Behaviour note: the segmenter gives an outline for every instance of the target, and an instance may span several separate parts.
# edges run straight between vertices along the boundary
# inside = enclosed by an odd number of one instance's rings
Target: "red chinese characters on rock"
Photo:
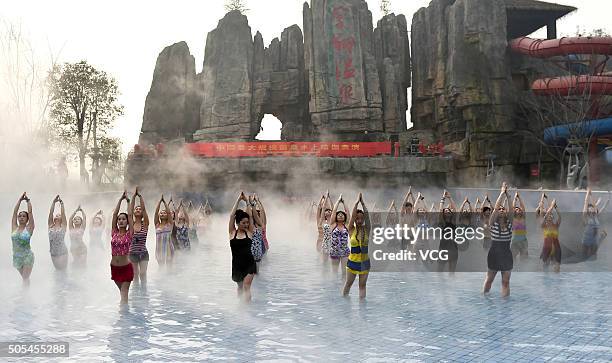
[[[356,77],[356,70],[353,64],[353,52],[355,48],[356,41],[345,21],[345,16],[350,10],[344,6],[337,6],[333,8],[332,14],[335,21],[334,27],[334,31],[332,39],[332,46],[334,54],[335,64],[335,74],[338,90],[338,98],[341,105],[350,105],[354,99],[354,92],[352,84],[348,81]]]

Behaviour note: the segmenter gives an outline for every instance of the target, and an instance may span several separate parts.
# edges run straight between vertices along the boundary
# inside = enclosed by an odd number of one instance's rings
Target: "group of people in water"
[[[133,280],[146,284],[146,280],[149,255],[146,243],[149,227],[149,219],[144,198],[137,187],[132,198],[124,191],[113,212],[110,235],[112,257],[111,262],[111,275],[121,292],[121,301],[126,303],[130,284]],[[69,251],[72,256],[72,267],[77,268],[86,267],[88,250],[84,240],[85,233],[89,228],[89,246],[102,252],[107,250],[108,243],[105,234],[105,216],[102,210],[97,211],[93,218],[92,225],[88,228],[86,212],[79,205],[68,219],[63,199],[58,195],[53,200],[49,211],[48,224],[49,249],[53,266],[58,270],[64,270],[68,267]],[[163,195],[157,204],[154,218],[156,235],[155,258],[160,265],[170,265],[177,253],[190,251],[192,243],[198,243],[198,234],[203,232],[213,210],[207,202],[195,209],[192,202],[180,201],[177,207],[171,198],[167,203]],[[13,265],[20,273],[25,285],[29,284],[29,279],[34,263],[34,256],[30,244],[35,225],[31,201],[27,194],[23,193],[16,204],[13,214],[12,225]],[[70,236],[70,250],[66,244],[66,233]],[[124,200],[126,203],[126,212],[120,212]],[[19,210],[25,201],[28,210]]]
[[[438,205],[427,206],[424,195],[418,193],[415,198],[411,188],[406,195],[399,212],[392,201],[386,215],[386,226],[399,223],[424,227],[436,225],[446,228],[478,225],[484,230],[483,247],[488,250],[486,275],[483,292],[488,293],[498,272],[502,274],[502,296],[509,295],[510,276],[515,259],[528,257],[527,223],[525,203],[517,191],[512,198],[505,182],[494,204],[487,196],[477,198],[473,207],[467,197],[458,208],[449,191],[444,191]],[[366,284],[371,267],[368,246],[372,229],[383,224],[379,213],[370,213],[361,192],[350,211],[341,194],[333,206],[328,192],[322,195],[316,206],[317,250],[324,262],[330,261],[333,273],[340,269],[345,280],[342,295],[347,296],[358,276],[359,294],[360,299],[366,298]],[[146,244],[150,221],[143,196],[137,187],[131,198],[124,192],[118,201],[112,215],[110,243],[112,256],[110,266],[112,279],[119,289],[122,303],[127,303],[131,281],[146,283],[149,254]],[[257,263],[263,259],[269,248],[266,230],[267,218],[262,201],[256,194],[248,195],[241,191],[229,215],[228,236],[232,257],[232,279],[237,285],[237,294],[246,300],[251,300],[251,286],[258,269]],[[162,194],[155,208],[154,223],[156,236],[155,257],[160,266],[171,265],[176,255],[190,250],[212,212],[208,202],[196,209],[191,202],[180,201],[177,206],[171,198],[167,202]],[[63,201],[59,195],[52,200],[48,220],[48,233],[51,259],[56,269],[64,270],[68,263],[68,249],[65,242],[66,232],[70,237],[70,250],[75,268],[85,266],[87,259],[87,248],[83,240],[87,227],[87,215],[79,205],[68,219]],[[27,285],[34,263],[34,257],[30,244],[35,225],[30,198],[24,192],[15,206],[12,221],[13,264]],[[549,202],[546,193],[542,193],[535,212],[542,230],[544,239],[540,257],[545,266],[552,265],[556,272],[560,271],[561,255],[559,232],[561,219],[556,200]],[[588,258],[596,255],[598,246],[606,237],[599,220],[599,214],[605,210],[609,201],[594,200],[589,189],[585,197],[582,214],[585,227],[582,242],[584,256]],[[438,271],[448,270],[452,273],[456,270],[460,246],[453,239],[440,238],[439,249],[448,251],[448,259],[440,262]],[[105,215],[100,209],[94,216],[89,231],[90,247],[104,249]],[[401,249],[421,249],[419,242],[409,244],[401,240]],[[19,210],[25,201],[28,210]],[[125,212],[121,212],[124,200],[126,204]]]
[[[317,234],[316,248],[324,261],[331,261],[332,271],[336,272],[342,266],[342,276],[346,278],[343,295],[347,296],[355,279],[359,276],[360,298],[366,297],[366,285],[370,264],[368,249],[368,237],[374,228],[382,225],[391,226],[398,224],[419,227],[439,226],[443,230],[474,226],[480,227],[483,231],[482,246],[487,252],[487,270],[483,292],[488,293],[498,272],[502,274],[502,296],[508,296],[510,292],[510,276],[514,266],[514,259],[528,259],[527,225],[525,204],[518,190],[512,197],[508,190],[508,185],[504,183],[494,205],[486,194],[482,200],[478,196],[473,206],[468,198],[458,207],[448,191],[444,191],[438,205],[434,203],[428,208],[425,198],[420,192],[415,198],[411,189],[407,192],[399,212],[393,200],[386,213],[386,221],[381,221],[381,213],[368,213],[361,193],[350,215],[341,195],[332,207],[328,192],[310,206],[316,206],[316,215],[310,208],[310,214],[316,220]],[[534,212],[543,235],[543,244],[540,257],[546,269],[552,265],[555,272],[560,272],[561,248],[559,241],[559,232],[561,217],[556,200],[548,201],[548,197],[544,191]],[[606,237],[606,231],[601,228],[599,216],[606,208],[609,201],[593,200],[590,188],[585,196],[582,214],[584,229],[582,240],[583,255],[586,260],[596,256],[598,246]],[[439,240],[439,250],[447,252],[447,258],[438,262],[438,271],[456,272],[460,249],[467,247],[444,235]],[[425,247],[423,241],[414,241],[410,244],[405,240],[400,240],[401,249],[417,250]]]

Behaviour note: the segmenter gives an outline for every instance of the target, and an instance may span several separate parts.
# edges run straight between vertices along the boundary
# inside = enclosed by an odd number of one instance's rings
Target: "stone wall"
[[[146,98],[142,129],[139,142],[143,144],[162,142],[184,137],[193,134],[199,127],[199,105],[200,101],[196,88],[195,60],[185,42],[180,42],[165,48],[158,57],[156,64],[150,91]]]
[[[167,48],[159,56],[150,93],[146,100],[143,127],[143,141],[165,142],[182,137],[196,141],[251,141],[259,132],[264,114],[273,114],[283,123],[282,139],[293,141],[325,139],[361,141],[387,140],[406,129],[407,89],[410,85],[410,57],[406,18],[402,15],[387,14],[373,30],[372,15],[365,0],[311,0],[311,7],[305,2],[303,10],[304,34],[298,25],[288,27],[265,48],[260,32],[253,36],[246,16],[237,11],[229,12],[207,36],[203,70],[196,76],[193,58],[183,41]]]
[[[469,144],[463,159],[467,161],[463,167],[477,167],[486,164],[486,154],[496,154],[498,163],[505,164],[518,163],[521,141],[515,133],[514,110],[516,99],[507,52],[506,25],[506,6],[504,0],[433,0],[429,6],[418,11],[413,17],[412,30],[413,103],[412,108],[412,120],[416,129],[433,129],[441,140],[446,144],[460,143],[467,139]]]

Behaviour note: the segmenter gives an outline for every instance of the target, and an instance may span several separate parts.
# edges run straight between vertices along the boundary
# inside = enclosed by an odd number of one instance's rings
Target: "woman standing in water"
[[[346,262],[350,253],[350,250],[348,246],[349,240],[349,231],[345,224],[349,220],[348,211],[341,194],[332,211],[333,221],[331,227],[331,235],[330,256],[332,260],[332,268],[336,275],[340,264],[342,265],[342,276],[346,276]],[[343,210],[337,210],[342,204]]]
[[[121,299],[120,304],[127,304],[130,284],[134,277],[134,272],[133,267],[129,260],[129,252],[134,230],[133,223],[132,212],[129,207],[130,200],[127,196],[127,192],[124,191],[115,208],[112,219],[112,227],[111,249],[112,253],[111,266],[111,277],[120,291]],[[123,200],[126,200],[128,213],[119,213]]]
[[[134,195],[129,206],[129,210],[134,218],[133,223],[133,233],[130,248],[129,258],[133,266],[136,282],[140,281],[143,285],[146,284],[147,272],[149,257],[148,250],[146,244],[149,226],[149,218],[146,209],[146,204],[144,199],[140,193],[138,187],[136,187]],[[136,205],[136,198],[140,202]]]
[[[590,188],[586,192],[582,215],[584,226],[584,231],[582,241],[582,245],[583,255],[585,259],[596,258],[600,234],[599,229],[600,231],[599,211],[592,199],[592,192]]]
[[[157,205],[155,213],[156,241],[156,259],[159,265],[171,264],[174,256],[174,246],[172,238],[172,234],[174,226],[174,220],[163,195]],[[164,205],[164,210],[159,210],[162,204]]]
[[[549,265],[552,259],[554,271],[558,273],[560,270],[561,256],[561,250],[559,240],[559,227],[561,223],[561,216],[557,207],[556,200],[553,200],[543,217],[543,220],[541,225],[544,237],[544,243],[540,257],[544,264],[545,269]]]
[[[406,225],[410,228],[415,226],[415,220],[414,207],[415,203],[414,198],[412,192],[412,188],[410,187],[408,192],[405,197],[400,210],[400,222],[402,225]],[[406,250],[410,242],[407,238],[401,238],[401,249]]]
[[[521,260],[526,260],[528,257],[528,243],[527,236],[526,219],[525,215],[526,211],[525,206],[518,192],[516,192],[513,201],[513,232],[511,244],[511,250],[515,261],[520,254]]]
[[[495,204],[494,210],[492,211],[489,222],[491,237],[491,246],[488,253],[487,260],[488,270],[485,281],[483,291],[485,294],[489,293],[493,282],[498,272],[502,273],[502,297],[507,297],[510,293],[510,278],[513,267],[513,259],[510,244],[512,236],[512,221],[504,204],[509,203],[508,187],[506,183],[503,183],[501,192]]]
[[[89,239],[90,247],[96,249],[105,250],[105,244],[102,242],[103,238],[105,222],[105,218],[102,210],[99,210],[93,218],[92,221],[92,225],[89,230]]]
[[[182,200],[181,200],[175,215],[177,218],[175,222],[175,230],[176,242],[178,246],[179,250],[187,252],[191,250],[191,245],[189,235],[190,226],[190,222],[189,215],[186,210]]]
[[[319,211],[318,228],[320,235],[320,253],[322,257],[324,264],[329,260],[330,253],[331,239],[331,231],[330,220],[332,213],[332,208],[330,199],[329,192],[325,192],[327,193],[322,197],[319,207]]]
[[[67,221],[64,204],[59,195],[57,195],[51,205],[48,218],[48,235],[50,247],[50,254],[54,267],[58,270],[63,270],[67,267],[68,257],[68,250],[65,244],[65,238],[67,226]],[[55,207],[58,202],[60,205],[60,213],[55,215]]]
[[[492,238],[491,233],[491,228],[490,222],[492,214],[492,206],[488,194],[485,196],[480,209],[480,213],[478,217],[479,219],[479,226],[483,228],[484,235],[483,242],[483,248],[486,250],[490,249],[491,245]]]
[[[73,257],[74,266],[78,267],[82,267],[86,266],[87,258],[87,248],[83,240],[86,226],[86,216],[80,205],[71,216],[69,220],[69,231],[71,243],[70,246],[70,251]],[[76,215],[80,213],[82,215]]]
[[[257,266],[255,261],[251,252],[252,239],[254,231],[254,225],[252,215],[252,207],[248,202],[247,198],[243,192],[241,192],[232,209],[229,220],[229,230],[230,246],[232,254],[232,280],[237,283],[237,292],[239,296],[244,295],[246,301],[251,301],[251,285],[254,277],[257,272]],[[242,200],[246,203],[246,212],[237,207]]]
[[[189,234],[188,236],[191,244],[199,244],[198,231],[199,225],[201,221],[201,216],[200,209],[195,209],[192,201],[190,201],[187,210],[189,217],[190,223]]]
[[[255,193],[252,197],[251,205],[254,208],[253,213],[253,217],[255,225],[253,239],[257,238],[261,239],[262,251],[262,257],[269,250],[269,246],[266,233],[267,221],[265,210],[261,201]]]
[[[439,245],[439,251],[446,251],[448,260],[438,260],[438,272],[443,272],[446,266],[448,265],[448,270],[450,274],[455,274],[459,255],[458,249],[458,245],[455,241],[456,227],[456,206],[450,194],[445,189],[440,202],[439,211],[439,225],[442,229],[442,233]]]
[[[24,285],[29,285],[29,279],[33,268],[34,260],[34,255],[31,249],[31,239],[35,226],[34,218],[32,212],[32,205],[30,200],[24,192],[18,201],[14,209],[11,226],[12,226],[12,234],[11,234],[13,254],[13,265],[19,272],[22,278]],[[28,211],[18,211],[23,201],[27,203]]]
[[[343,297],[348,295],[357,275],[359,276],[359,295],[360,299],[365,299],[366,295],[366,285],[370,267],[370,261],[368,253],[368,241],[371,228],[370,220],[368,211],[363,199],[362,193],[360,193],[357,201],[354,206],[349,223],[350,245],[350,252],[347,263],[347,272],[346,281],[343,291]],[[358,209],[360,203],[362,209]]]

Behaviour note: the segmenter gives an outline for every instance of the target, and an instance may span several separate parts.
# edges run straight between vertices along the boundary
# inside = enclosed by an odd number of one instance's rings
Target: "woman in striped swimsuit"
[[[149,218],[146,209],[145,201],[139,191],[137,186],[129,207],[134,219],[134,231],[130,247],[130,253],[129,257],[134,269],[134,272],[136,283],[140,282],[144,285],[146,284],[149,255],[146,245],[149,225]],[[136,199],[139,198],[139,204],[136,206]]]
[[[69,220],[70,249],[70,251],[73,257],[73,263],[75,267],[85,267],[87,260],[87,248],[83,240],[86,227],[86,216],[80,205],[78,207],[72,215]],[[79,212],[81,215],[77,215]]]
[[[67,267],[68,257],[68,250],[65,243],[65,237],[67,226],[67,221],[64,204],[59,195],[55,197],[50,208],[48,220],[48,235],[50,247],[50,254],[54,267],[58,270],[63,270]],[[59,214],[55,214],[55,207],[58,202],[61,208]]]
[[[345,224],[350,218],[348,215],[348,211],[341,195],[336,203],[332,212],[332,216],[334,216],[334,221],[331,226],[331,235],[330,256],[332,260],[332,269],[336,274],[341,263],[342,265],[342,275],[344,278],[346,274],[346,270],[345,268],[347,259],[350,253],[350,250],[348,246],[349,240],[349,232]],[[338,210],[338,209],[342,203],[344,211]]]
[[[167,203],[162,195],[160,200],[157,205],[155,215],[156,239],[156,260],[160,265],[171,264],[174,256],[174,245],[172,239],[172,235],[174,224],[174,220],[170,211]],[[160,211],[161,204],[164,204],[164,209]]]
[[[488,253],[487,260],[488,270],[485,281],[483,291],[485,294],[489,292],[492,284],[498,272],[502,273],[502,296],[507,297],[510,293],[510,278],[513,267],[513,256],[510,248],[510,244],[512,237],[512,221],[505,204],[509,202],[508,187],[504,182],[501,191],[491,215],[489,222],[491,237],[491,246]]]
[[[350,245],[350,253],[347,263],[347,276],[343,291],[343,297],[348,295],[357,275],[359,276],[359,295],[360,299],[365,299],[366,295],[366,285],[370,267],[370,261],[368,251],[368,239],[371,226],[368,211],[363,199],[362,193],[360,193],[357,201],[354,206],[349,223]],[[358,209],[359,204],[361,204],[362,209]]]

